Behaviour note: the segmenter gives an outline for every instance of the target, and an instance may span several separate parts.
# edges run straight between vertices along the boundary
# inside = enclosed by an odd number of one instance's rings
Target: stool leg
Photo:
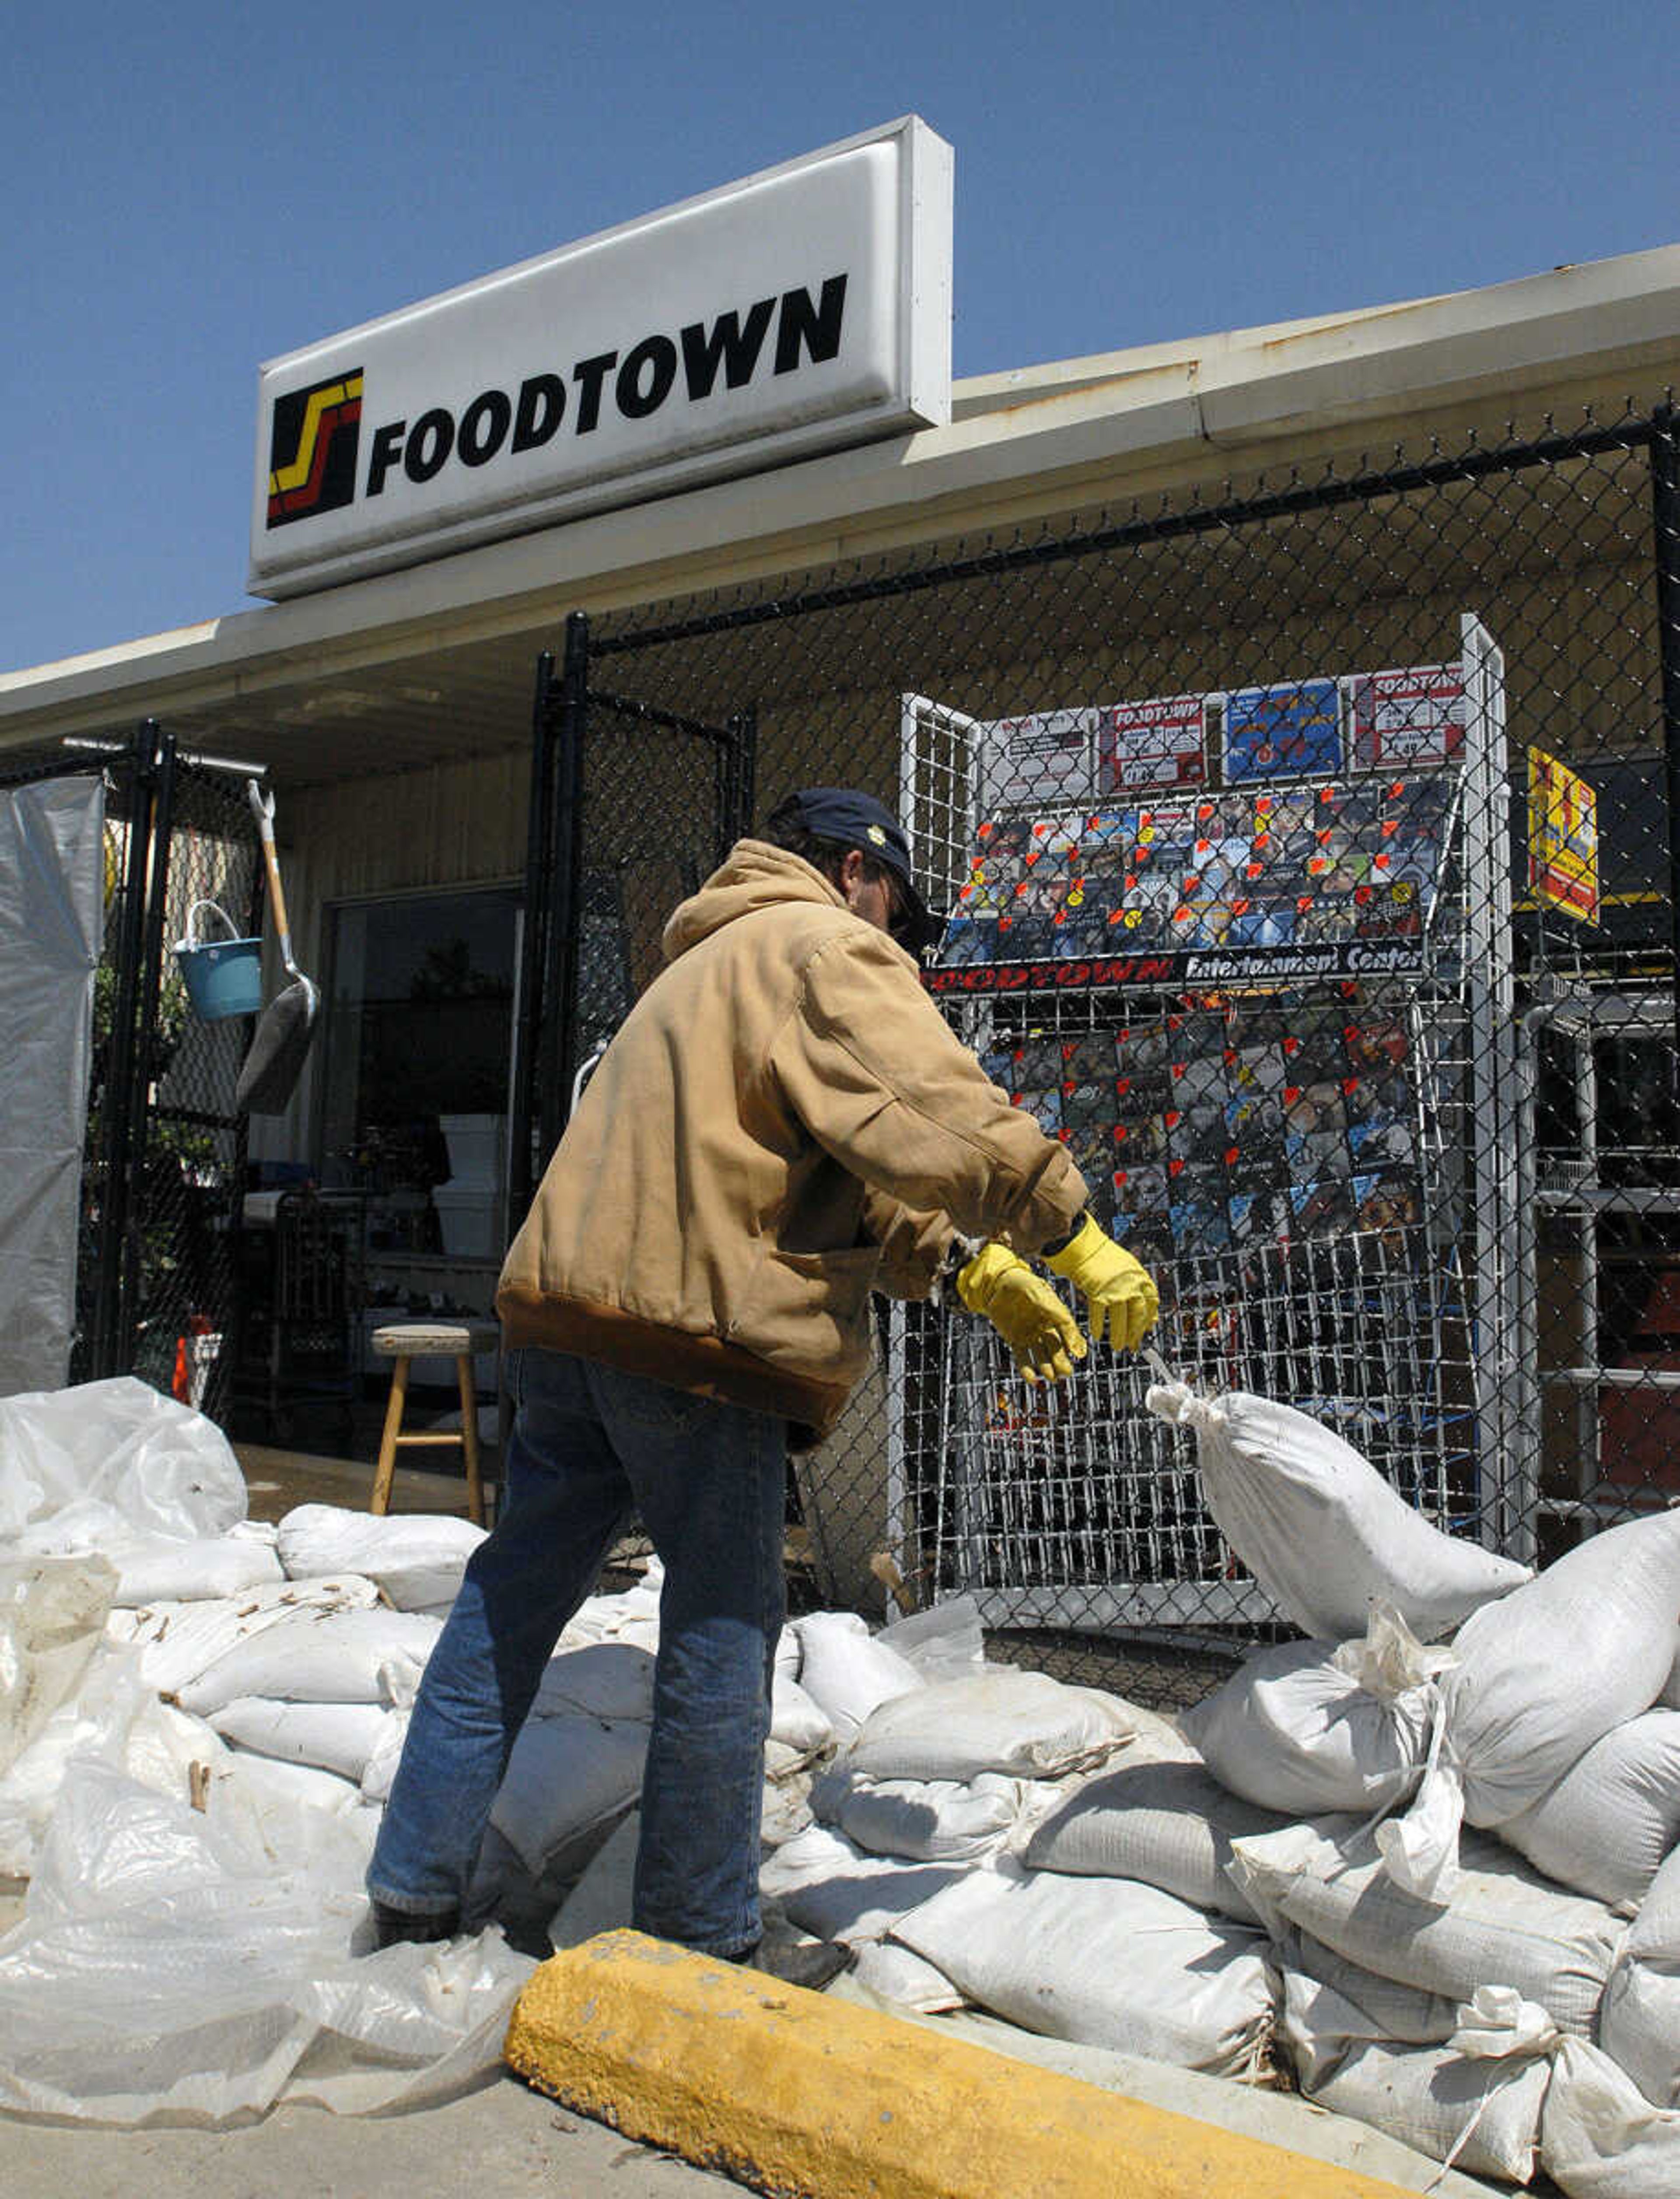
[[[466,1351],[455,1363],[455,1372],[462,1387],[462,1449],[466,1456],[466,1515],[474,1526],[484,1526],[484,1479],[480,1473],[480,1393],[473,1379],[473,1354]]]
[[[403,1421],[410,1362],[407,1355],[399,1355],[395,1361],[369,1508],[377,1516],[389,1512],[398,1437]]]
[[[477,1421],[477,1406],[473,1356],[469,1354],[458,1356],[456,1362],[462,1412],[462,1444],[468,1490],[468,1517],[473,1523],[483,1526],[485,1522]]]

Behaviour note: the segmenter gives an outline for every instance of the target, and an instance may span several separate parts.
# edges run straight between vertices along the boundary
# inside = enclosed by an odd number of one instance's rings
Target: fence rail
[[[1680,543],[1674,418],[1664,407],[1226,489],[574,623],[578,702],[571,984],[582,1047],[654,974],[663,915],[709,868],[720,817],[716,785],[688,752],[695,727],[752,725],[759,812],[803,782],[866,784],[900,807],[944,933],[925,978],[990,1074],[1073,1152],[1100,1216],[1158,1272],[1166,1306],[1157,1345],[1177,1372],[1295,1403],[1345,1433],[1433,1523],[1533,1561],[1680,1486],[1680,1113],[1676,1112],[1673,877],[1680,846]],[[910,1307],[883,1321],[879,1366],[797,1491],[824,1595],[870,1607],[886,1553],[924,1595],[978,1594],[990,1620],[1097,1645],[1116,1633],[1229,1642],[1278,1619],[1208,1515],[1189,1440],[1147,1413],[1143,1368],[1098,1353],[1051,1399],[1026,1397],[988,1334],[951,1309]]]

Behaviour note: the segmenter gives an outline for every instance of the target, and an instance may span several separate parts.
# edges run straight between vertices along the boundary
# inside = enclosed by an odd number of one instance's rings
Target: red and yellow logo
[[[355,495],[363,389],[363,373],[359,369],[276,399],[273,410],[266,524],[271,528],[350,505]]]

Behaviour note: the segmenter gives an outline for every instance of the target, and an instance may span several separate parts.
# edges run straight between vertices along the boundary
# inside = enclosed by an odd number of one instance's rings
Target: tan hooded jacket
[[[497,1299],[507,1343],[569,1351],[800,1423],[795,1441],[826,1432],[868,1364],[869,1292],[924,1298],[954,1234],[1007,1237],[1025,1252],[1068,1232],[1085,1204],[1085,1185],[1065,1152],[986,1078],[924,992],[912,960],[801,858],[749,838],[670,919],[663,939],[668,965],[636,1006],[592,1076],[505,1261]]]

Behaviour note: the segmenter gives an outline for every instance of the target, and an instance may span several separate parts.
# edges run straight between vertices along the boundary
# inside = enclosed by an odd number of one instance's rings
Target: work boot
[[[412,1912],[393,1908],[375,1899],[370,1903],[374,1929],[374,1948],[376,1952],[395,1944],[408,1942],[427,1944],[451,1939],[458,1935],[461,1927],[458,1910],[441,1912]]]
[[[798,1942],[781,1940],[760,1943],[727,1958],[741,1967],[750,1969],[778,1980],[813,1991],[821,1991],[836,1977],[852,1967],[855,1951],[846,1944],[819,1940]]]

